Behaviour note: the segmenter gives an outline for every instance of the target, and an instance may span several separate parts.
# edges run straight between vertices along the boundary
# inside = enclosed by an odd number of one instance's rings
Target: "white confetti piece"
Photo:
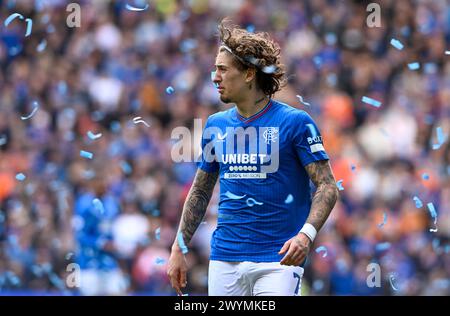
[[[302,96],[300,95],[296,95],[296,96],[302,104],[303,104],[307,106],[311,106],[310,103],[304,101]]]
[[[103,204],[100,199],[96,198],[95,197],[92,202],[95,208],[100,214],[104,214],[105,212],[105,210]]]
[[[138,12],[147,10],[149,6],[148,3],[147,3],[144,8],[140,8],[133,6],[129,4],[127,4],[126,3],[125,8],[130,11],[134,11]]]
[[[22,121],[23,120],[26,120],[34,116],[34,115],[37,111],[39,107],[39,106],[38,102],[34,101],[33,103],[33,107],[34,107],[31,113],[27,116],[21,116]]]
[[[263,203],[261,202],[256,201],[254,198],[248,198],[246,201],[246,202],[249,207],[253,207],[255,205],[263,205]]]
[[[143,118],[139,116],[134,118],[133,119],[133,123],[136,124],[142,123],[143,124],[147,126],[148,127],[150,127],[150,125],[142,119]]]
[[[225,196],[231,199],[241,199],[245,197],[247,195],[239,196],[237,195],[232,193],[229,191],[228,190],[225,194]]]
[[[88,131],[87,134],[87,136],[90,138],[88,139],[95,140],[101,137],[102,135],[102,133],[95,134],[91,131]]]
[[[390,284],[392,288],[394,291],[398,291],[398,289],[395,285],[394,283],[395,279],[396,278],[392,275],[394,274],[390,274],[389,278]]]

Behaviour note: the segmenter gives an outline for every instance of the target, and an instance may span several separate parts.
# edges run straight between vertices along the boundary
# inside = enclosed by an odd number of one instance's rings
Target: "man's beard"
[[[225,97],[221,95],[220,94],[220,99],[222,102],[228,104],[226,103],[230,103],[232,102],[230,98]]]

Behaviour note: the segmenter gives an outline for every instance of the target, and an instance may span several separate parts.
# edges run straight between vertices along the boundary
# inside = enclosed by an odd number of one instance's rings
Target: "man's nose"
[[[220,81],[220,77],[217,72],[218,71],[212,71],[211,74],[211,78],[213,82],[217,85]]]

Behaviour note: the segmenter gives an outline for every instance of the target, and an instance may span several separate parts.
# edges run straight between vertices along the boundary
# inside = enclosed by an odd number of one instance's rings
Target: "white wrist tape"
[[[305,234],[311,241],[312,242],[313,242],[317,234],[317,231],[314,226],[306,222],[300,231],[300,232]]]

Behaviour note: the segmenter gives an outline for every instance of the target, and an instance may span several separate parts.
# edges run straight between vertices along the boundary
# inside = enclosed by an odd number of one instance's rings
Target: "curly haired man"
[[[208,119],[202,137],[202,159],[184,205],[177,237],[173,244],[167,272],[172,285],[180,296],[186,284],[187,263],[179,241],[188,244],[203,218],[218,177],[220,182],[220,197],[217,226],[212,236],[208,283],[208,294],[214,296],[285,296],[300,295],[303,266],[314,239],[328,217],[337,200],[338,192],[333,174],[316,124],[307,113],[275,100],[271,97],[285,84],[285,72],[280,60],[280,47],[265,33],[250,33],[235,26],[227,26],[223,20],[219,26],[220,42],[213,77],[222,102],[236,104],[231,109],[211,115]],[[310,179],[316,188],[313,195],[310,189]]]

